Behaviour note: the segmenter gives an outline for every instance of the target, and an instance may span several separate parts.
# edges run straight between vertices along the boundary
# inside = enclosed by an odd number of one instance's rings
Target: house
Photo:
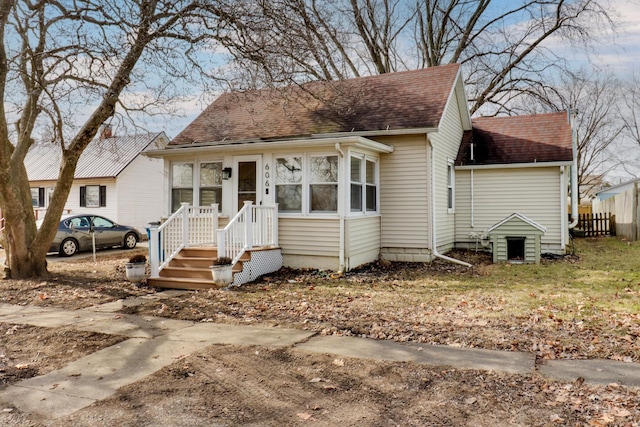
[[[167,179],[163,214],[167,216],[185,206],[216,206],[220,228],[228,225],[248,200],[257,207],[278,207],[273,221],[259,229],[271,229],[270,246],[279,248],[283,265],[344,271],[378,259],[428,262],[454,248],[482,244],[490,250],[488,228],[515,213],[544,228],[540,249],[562,254],[567,237],[567,186],[572,157],[571,132],[566,113],[521,117],[470,119],[459,64],[450,65],[347,80],[221,95],[163,149],[147,152],[147,156],[164,158]],[[178,245],[168,249],[161,243],[163,253],[179,253]],[[254,232],[245,218],[246,234]],[[194,242],[182,242],[181,247],[194,246]],[[213,245],[219,234],[207,239]]]
[[[164,148],[169,141],[165,132],[115,136],[107,129],[88,145],[78,161],[73,183],[64,210],[72,213],[87,212],[105,216],[117,222],[143,229],[149,222],[158,220],[158,212],[163,210],[162,194],[164,187],[164,166],[163,161],[140,155],[144,150]],[[60,149],[46,144],[35,144],[29,151],[25,159],[25,164],[30,182],[33,205],[37,218],[44,215],[58,178],[61,156]]]

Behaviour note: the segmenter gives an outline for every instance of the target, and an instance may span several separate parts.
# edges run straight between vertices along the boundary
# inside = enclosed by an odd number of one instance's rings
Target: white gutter
[[[468,267],[472,267],[472,265],[466,262],[443,255],[438,252],[437,247],[436,224],[436,200],[435,193],[436,195],[435,186],[435,157],[433,151],[433,146],[427,134],[427,141],[430,147],[431,167],[431,197],[432,207],[431,211],[432,223],[432,253],[435,257]]]
[[[343,274],[345,267],[345,219],[344,212],[345,208],[344,203],[344,196],[343,199],[343,205],[339,212],[339,267],[338,274]],[[340,142],[336,142],[334,147],[339,154],[342,159],[346,158],[345,157],[345,153],[341,148]],[[342,166],[345,168],[347,166]]]
[[[578,201],[579,197],[578,190],[578,165],[577,161],[578,156],[577,151],[577,131],[574,126],[575,124],[577,114],[577,110],[574,111],[568,110],[569,120],[571,126],[571,130],[573,161],[571,167],[571,198],[572,208],[571,217],[572,221],[568,226],[569,229],[575,228],[579,221],[578,212]]]

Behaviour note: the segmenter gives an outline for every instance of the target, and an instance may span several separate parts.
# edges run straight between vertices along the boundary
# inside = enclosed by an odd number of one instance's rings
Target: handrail
[[[209,207],[189,206],[189,203],[181,203],[181,207],[159,226],[149,228],[149,242],[151,277],[155,278],[159,277],[159,273],[180,251],[186,247],[200,245],[216,245],[216,231],[218,227],[218,204],[214,204]]]
[[[277,246],[278,226],[278,219],[277,215],[278,205],[268,206],[259,206],[253,205],[251,201],[245,201],[243,207],[229,222],[225,228],[217,230],[217,237],[218,257],[228,257],[232,259],[232,265],[239,261],[243,254],[249,249],[256,247]]]

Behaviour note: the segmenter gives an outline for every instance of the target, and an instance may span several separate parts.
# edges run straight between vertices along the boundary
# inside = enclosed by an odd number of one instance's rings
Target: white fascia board
[[[161,150],[150,150],[142,154],[152,157],[166,157],[181,156],[185,154],[200,154],[216,152],[232,152],[236,153],[285,148],[298,150],[313,147],[323,147],[321,146],[333,147],[337,143],[347,146],[354,146],[367,149],[381,153],[390,153],[394,151],[394,146],[381,143],[359,136],[339,134],[341,135],[336,137],[312,138],[270,141],[242,142],[223,144],[210,144],[204,143],[200,144],[169,146],[165,149]]]
[[[455,166],[455,170],[471,170],[494,169],[511,169],[520,168],[543,167],[552,167],[571,166],[573,162],[569,161],[562,161],[560,162],[545,162],[523,163],[499,164],[477,165],[471,165]]]

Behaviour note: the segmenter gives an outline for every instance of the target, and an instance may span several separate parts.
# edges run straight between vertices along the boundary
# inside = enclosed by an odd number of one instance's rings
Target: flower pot
[[[139,283],[145,278],[146,274],[146,263],[125,263],[126,271],[126,275],[127,279],[133,283]]]
[[[229,265],[213,265],[210,267],[212,274],[213,282],[220,286],[226,286],[232,283],[233,277],[232,265],[228,264]]]

